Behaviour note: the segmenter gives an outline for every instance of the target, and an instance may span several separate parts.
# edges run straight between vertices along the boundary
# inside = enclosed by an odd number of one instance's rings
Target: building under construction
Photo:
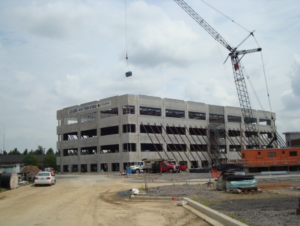
[[[276,117],[275,113],[253,110],[253,118],[245,120],[254,125],[255,131],[246,131],[241,109],[237,107],[220,106],[210,105],[203,103],[139,95],[123,95],[108,98],[62,109],[57,112],[58,125],[57,130],[58,139],[57,148],[60,152],[57,162],[62,172],[87,172],[120,171],[135,162],[148,158],[156,158],[171,159],[179,164],[186,164],[189,168],[201,168],[210,166],[218,161],[234,162],[241,159],[240,149],[245,148],[253,148],[253,142],[248,141],[254,138],[258,147],[263,148],[269,146],[278,147],[278,142],[274,137],[276,130],[274,123]]]

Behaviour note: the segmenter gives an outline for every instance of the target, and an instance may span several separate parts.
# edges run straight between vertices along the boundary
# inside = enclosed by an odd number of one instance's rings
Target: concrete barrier
[[[225,226],[247,226],[247,225],[232,218],[227,216],[227,215],[221,213],[205,206],[188,198],[182,198],[189,203],[187,204],[192,207],[202,213],[220,223]]]
[[[247,225],[228,216],[210,208],[203,205],[188,198],[184,197],[155,197],[139,195],[137,196],[132,194],[131,198],[132,200],[141,201],[178,201],[183,200],[187,201],[188,207],[187,209],[194,213],[204,220],[211,224],[211,225],[218,226],[222,225],[227,226],[247,226]],[[201,214],[197,214],[190,209],[189,207],[193,209],[197,210]]]

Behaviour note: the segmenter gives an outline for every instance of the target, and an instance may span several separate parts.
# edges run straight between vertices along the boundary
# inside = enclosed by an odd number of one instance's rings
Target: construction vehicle
[[[259,52],[263,49],[258,48],[247,50],[237,50],[249,37],[254,36],[253,32],[250,32],[246,38],[238,45],[235,47],[233,47],[227,43],[223,37],[215,30],[201,17],[183,0],[173,0],[184,10],[202,27],[218,42],[226,48],[230,52],[225,62],[230,57],[232,64],[233,74],[238,96],[243,118],[245,122],[245,128],[247,132],[253,135],[248,137],[249,143],[250,148],[255,148],[259,147],[259,141],[257,137],[256,126],[252,124],[253,116],[246,84],[243,71],[243,67],[241,63],[241,59],[247,54],[257,52]],[[274,137],[266,147],[270,148],[273,142],[278,140],[277,138],[279,135],[274,131]],[[272,116],[269,119],[274,120]],[[282,145],[286,146],[285,144]]]
[[[127,168],[131,169],[132,174],[133,173],[138,173],[136,174],[143,173],[143,168],[145,165],[144,161],[139,161],[141,162],[134,162],[133,165],[132,165]]]
[[[168,163],[172,160],[158,159],[144,159],[144,164],[143,171],[149,173],[162,173],[166,172],[173,173],[179,172],[179,167],[173,163]]]
[[[187,166],[183,163],[180,163],[178,166],[179,171],[186,171],[187,170]],[[175,165],[176,167],[176,162],[174,161],[168,160],[168,163],[171,165]]]
[[[295,148],[284,148],[268,149],[242,150],[241,152],[242,156],[241,163],[243,166],[248,168],[249,172],[259,172],[265,170],[270,171],[277,170],[284,170],[291,171],[289,170],[298,171],[300,168],[300,148],[293,147]]]

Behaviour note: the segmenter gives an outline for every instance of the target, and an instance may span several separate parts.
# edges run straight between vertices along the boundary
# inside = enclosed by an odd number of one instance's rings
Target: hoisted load
[[[125,73],[126,77],[128,77],[132,76],[132,73],[133,72],[129,71]]]

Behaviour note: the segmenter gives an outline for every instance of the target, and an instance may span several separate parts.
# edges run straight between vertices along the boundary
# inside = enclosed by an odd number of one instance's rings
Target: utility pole
[[[4,153],[5,149],[5,128],[4,126],[3,139],[3,150],[2,150]],[[1,152],[1,154],[2,154],[2,153]]]

